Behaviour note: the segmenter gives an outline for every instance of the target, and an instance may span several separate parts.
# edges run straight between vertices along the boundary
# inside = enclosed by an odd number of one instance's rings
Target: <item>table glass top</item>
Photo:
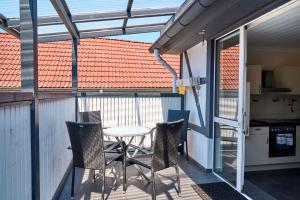
[[[146,134],[150,133],[150,128],[145,127],[141,126],[123,126],[119,127],[115,127],[104,129],[103,131],[105,135],[117,137],[127,137],[138,136],[142,136]]]

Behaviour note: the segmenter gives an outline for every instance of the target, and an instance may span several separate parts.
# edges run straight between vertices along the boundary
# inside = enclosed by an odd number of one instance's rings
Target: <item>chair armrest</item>
[[[156,127],[152,127],[154,128],[151,128],[150,133],[151,134],[153,134],[156,129]]]
[[[135,148],[133,149],[138,149],[140,151],[144,154],[148,155],[152,155],[153,153],[152,149],[150,150],[145,149],[135,145],[131,144],[128,146]]]

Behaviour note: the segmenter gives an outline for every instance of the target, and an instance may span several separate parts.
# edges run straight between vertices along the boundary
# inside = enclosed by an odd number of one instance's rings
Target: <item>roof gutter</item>
[[[173,37],[193,21],[197,16],[203,12],[215,2],[217,0],[187,0],[181,7],[177,13],[168,21],[164,29],[162,31],[161,29],[161,34],[159,38],[153,43],[149,50],[150,52],[154,52],[154,49],[159,49],[165,44]]]
[[[175,70],[161,57],[158,49],[154,49],[154,53],[156,60],[162,64],[171,74],[173,79],[172,82],[172,93],[177,93],[176,85],[177,75]]]

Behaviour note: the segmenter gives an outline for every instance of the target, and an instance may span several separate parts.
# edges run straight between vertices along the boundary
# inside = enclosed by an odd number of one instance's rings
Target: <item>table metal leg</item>
[[[144,173],[141,167],[137,165],[134,165],[134,166],[142,177],[149,183],[150,181],[146,175]],[[128,153],[128,157],[131,158],[135,157],[139,150],[137,147],[132,155],[129,154],[129,151]],[[146,136],[142,136],[141,140],[138,145],[139,148],[142,148],[143,143]],[[132,139],[131,139],[130,143],[127,145],[129,146],[131,145]]]
[[[134,165],[134,166],[142,177],[149,183],[150,183],[150,180],[149,179],[144,173],[140,166],[136,165]]]
[[[138,153],[139,149],[136,149],[132,155],[130,155],[130,154],[127,150],[127,149],[131,144],[134,138],[135,137],[131,137],[130,141],[129,142],[124,149],[126,152],[126,156],[127,154],[128,158],[133,158]],[[137,165],[133,165],[139,173],[139,175],[141,175],[149,184],[150,182],[150,181],[144,173],[141,167]],[[142,148],[142,145],[144,140],[146,136],[142,136],[142,138],[138,146],[140,148]],[[122,141],[122,137],[121,139],[117,137],[116,138],[117,141]]]
[[[142,138],[138,146],[140,148],[142,148],[143,143],[146,136],[142,136]],[[137,148],[132,155],[132,157],[136,156],[137,152],[138,154],[139,149]]]

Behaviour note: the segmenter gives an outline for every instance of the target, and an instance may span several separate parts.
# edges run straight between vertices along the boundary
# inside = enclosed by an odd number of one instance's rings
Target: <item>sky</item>
[[[65,0],[67,3],[72,14],[86,13],[95,12],[106,12],[114,10],[122,10],[126,9],[128,0]],[[136,9],[169,7],[180,6],[185,0],[134,0],[132,10]],[[8,18],[19,18],[19,0],[0,0],[0,14],[2,14]],[[79,30],[86,30],[98,28],[106,28],[119,27],[123,25],[123,20],[114,20],[110,21],[95,22],[85,23],[78,23],[76,24]],[[159,36],[158,31],[153,33],[146,33],[129,35],[117,36],[111,36],[110,38],[130,40],[140,41],[145,42],[154,42]],[[131,26],[143,24],[159,23],[166,22],[171,16],[164,16],[160,17],[145,18],[133,19],[128,19],[128,26]],[[50,1],[51,0],[38,0],[38,17],[42,16],[57,15],[57,14]],[[68,30],[62,25],[54,25],[50,26],[44,26],[38,28],[38,33],[62,32],[66,32]]]

